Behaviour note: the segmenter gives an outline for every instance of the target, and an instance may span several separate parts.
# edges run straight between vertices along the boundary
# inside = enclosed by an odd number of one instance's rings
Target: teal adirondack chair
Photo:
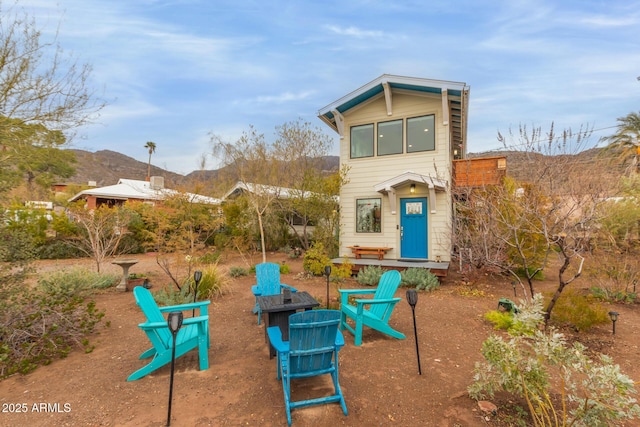
[[[136,302],[147,318],[147,322],[137,325],[144,331],[151,342],[152,347],[142,353],[140,359],[152,358],[150,362],[130,375],[126,381],[132,381],[143,377],[170,362],[171,362],[173,337],[163,313],[178,311],[191,311],[199,308],[198,316],[185,318],[181,328],[176,335],[176,342],[175,357],[178,358],[193,349],[198,348],[200,370],[206,370],[209,366],[208,360],[209,338],[208,315],[207,308],[211,301],[204,301],[180,305],[158,307],[150,292],[143,287],[139,286],[134,288],[133,292]]]
[[[395,306],[402,298],[394,298],[394,295],[401,282],[401,276],[399,272],[394,270],[389,270],[382,275],[376,289],[339,290],[341,297],[341,317],[340,330],[348,329],[355,337],[354,342],[356,346],[362,345],[362,337],[363,327],[366,326],[395,338],[404,339],[405,335],[400,332],[393,329],[389,324],[389,319]],[[349,304],[349,296],[355,296],[366,295],[373,294],[373,297],[369,299],[355,299],[356,306]],[[356,323],[354,328],[347,322],[348,318],[352,319]]]
[[[313,310],[292,314],[289,318],[289,341],[283,341],[280,326],[272,326],[267,329],[269,340],[277,352],[277,379],[282,380],[288,425],[292,425],[291,410],[296,408],[338,402],[341,406],[344,414],[348,415],[346,404],[339,384],[338,359],[338,352],[344,345],[344,340],[342,334],[338,329],[340,321],[340,312],[336,310]],[[335,394],[298,401],[291,401],[291,384],[293,379],[307,378],[327,374],[331,375]]]
[[[280,266],[276,263],[262,263],[257,265],[256,266],[256,284],[251,287],[253,293],[256,298],[256,302],[252,312],[258,315],[258,325],[261,324],[262,313],[259,305],[257,302],[257,297],[262,296],[275,295],[280,294],[283,289],[287,288],[292,292],[297,292],[297,289],[288,285],[280,283]]]

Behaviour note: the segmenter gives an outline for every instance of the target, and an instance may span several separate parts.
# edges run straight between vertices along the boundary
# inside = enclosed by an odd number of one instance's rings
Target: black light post
[[[195,284],[194,291],[194,297],[193,301],[195,304],[197,297],[198,287],[200,282],[202,278],[202,271],[198,270],[197,269],[194,273],[194,280]],[[195,317],[195,308],[193,308],[192,311],[192,317]]]
[[[168,407],[167,423],[167,427],[170,427],[171,413],[172,395],[174,374],[175,358],[176,337],[178,332],[182,325],[183,321],[183,316],[182,312],[170,312],[168,316],[168,325],[173,337],[172,348],[171,368],[170,379],[170,385]]]
[[[514,297],[517,297],[516,287],[516,283],[515,281],[511,281],[511,283],[514,293]]]
[[[418,365],[419,375],[421,375],[421,368],[419,352],[418,339],[416,322],[415,311],[415,307],[417,303],[418,297],[417,291],[414,289],[409,289],[406,293],[407,302],[408,302],[412,309],[413,317],[414,331],[416,347],[417,359]]]
[[[326,265],[324,269],[324,274],[326,275],[327,281],[327,285],[326,289],[327,293],[326,308],[329,309],[329,291],[330,277],[332,268],[330,265]]]
[[[612,321],[612,334],[615,335],[616,327],[615,329],[617,318],[618,320],[619,313],[614,311],[611,311],[608,313]]]

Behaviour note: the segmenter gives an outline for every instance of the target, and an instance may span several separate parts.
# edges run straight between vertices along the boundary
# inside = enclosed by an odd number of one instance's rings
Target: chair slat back
[[[311,310],[294,314],[289,317],[290,368],[292,373],[312,372],[326,369],[331,366],[333,353],[336,349],[336,337],[340,320],[340,311],[334,310]]]
[[[263,263],[256,265],[256,283],[260,289],[261,295],[265,296],[270,295],[276,295],[281,293],[280,284],[280,266],[276,263]]]
[[[147,318],[148,322],[167,322],[157,305],[150,291],[141,286],[136,286],[133,291],[136,302]],[[161,338],[163,342],[167,342],[171,334],[168,329],[157,329],[153,331]]]
[[[395,270],[387,270],[381,277],[376,291],[373,298],[374,300],[394,298],[395,293],[401,282],[401,276],[399,272]],[[372,314],[381,319],[385,319],[387,316],[387,310],[393,310],[393,304],[376,304],[371,306],[369,310]]]

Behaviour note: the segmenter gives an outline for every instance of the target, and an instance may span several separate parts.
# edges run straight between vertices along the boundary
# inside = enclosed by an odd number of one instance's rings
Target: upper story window
[[[371,124],[351,127],[351,135],[350,139],[351,143],[351,158],[373,157],[374,153],[374,125]]]
[[[429,116],[424,116],[407,119],[407,153],[425,151],[430,151],[435,150],[435,119],[434,115],[427,115]]]
[[[401,119],[392,121],[378,123],[377,148],[377,155],[401,154],[403,151],[403,144],[402,125],[403,121]]]

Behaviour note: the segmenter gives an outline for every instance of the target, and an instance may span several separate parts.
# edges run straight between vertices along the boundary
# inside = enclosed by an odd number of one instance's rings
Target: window
[[[356,199],[356,232],[364,233],[375,232],[381,232],[381,198],[371,198],[369,199]]]
[[[377,155],[401,154],[403,150],[402,120],[395,120],[393,121],[378,123],[377,148]]]
[[[425,151],[435,150],[435,120],[434,115],[411,118],[407,119],[407,153]]]
[[[368,125],[355,126],[351,128],[351,158],[373,157],[374,125],[372,124],[366,124]]]

